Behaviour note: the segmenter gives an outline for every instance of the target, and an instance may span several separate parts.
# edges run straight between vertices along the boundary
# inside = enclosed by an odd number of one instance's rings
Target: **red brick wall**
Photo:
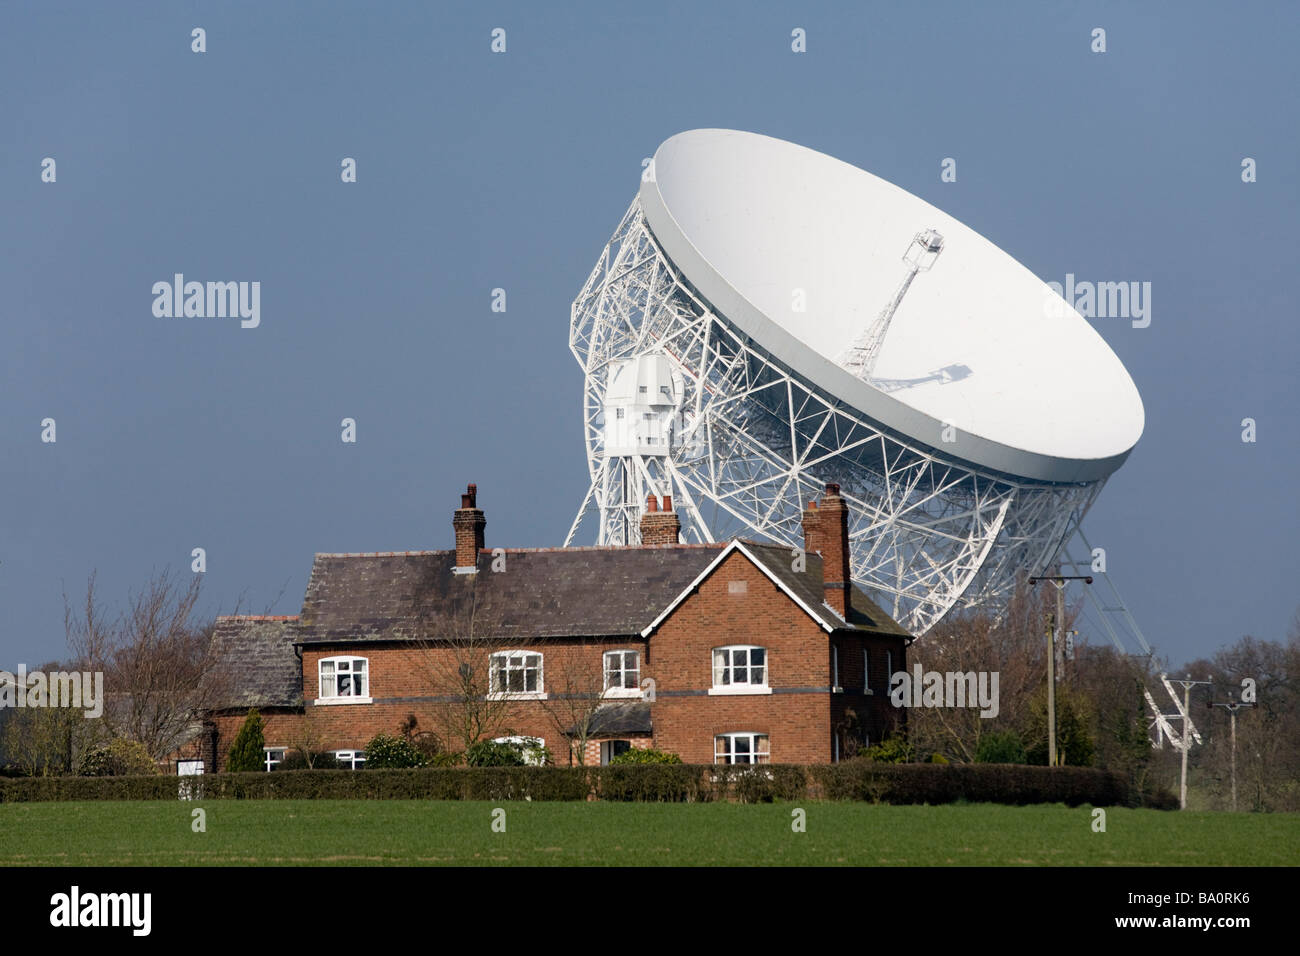
[[[733,732],[768,733],[773,763],[827,763],[831,758],[829,694],[821,693],[779,693],[782,689],[828,688],[829,646],[827,633],[742,554],[733,553],[651,635],[647,675],[654,678],[657,698],[653,708],[655,748],[678,754],[687,763],[714,763],[714,735]],[[680,691],[704,691],[712,686],[712,648],[731,644],[753,644],[767,648],[768,683],[776,693],[765,695],[707,696],[676,696]],[[745,590],[732,589],[733,581]]]

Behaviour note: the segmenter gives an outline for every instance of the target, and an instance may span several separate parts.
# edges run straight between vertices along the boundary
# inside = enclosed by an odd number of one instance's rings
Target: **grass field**
[[[153,802],[34,803],[0,805],[0,866],[43,865],[634,865],[1295,865],[1300,858],[1300,816],[1158,812],[1108,808],[1105,833],[1093,832],[1091,809],[1048,806],[955,805],[932,807],[808,802],[805,833],[792,832],[793,805],[561,803],[504,803],[505,832],[492,831],[493,803],[412,801],[320,801],[215,801],[204,804],[207,832],[193,833],[191,812],[197,804]]]

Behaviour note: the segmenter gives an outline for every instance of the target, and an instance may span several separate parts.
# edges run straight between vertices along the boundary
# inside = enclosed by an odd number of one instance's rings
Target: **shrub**
[[[410,742],[403,738],[381,733],[375,735],[365,746],[364,751],[366,760],[364,769],[403,769],[421,767],[427,765],[427,758]]]
[[[609,762],[610,765],[643,764],[682,764],[681,758],[675,754],[651,748],[632,748],[611,758]]]
[[[462,752],[438,751],[429,756],[428,766],[435,767],[451,767],[464,765],[465,761],[465,754]]]
[[[160,771],[145,747],[140,742],[123,738],[115,738],[107,744],[95,748],[84,755],[78,770],[79,775],[91,777],[114,776],[134,776],[157,775]]]
[[[276,768],[278,770],[329,770],[338,769],[338,762],[331,752],[314,752],[309,755],[300,750],[292,750],[287,753]]]
[[[465,754],[466,764],[471,767],[504,767],[525,765],[524,748],[520,743],[504,741],[500,742],[487,740],[477,742],[469,747]]]
[[[879,744],[874,745],[859,753],[859,756],[876,763],[891,763],[895,764],[911,762],[913,755],[913,748],[902,735],[892,734]]]
[[[265,769],[265,743],[262,720],[256,709],[251,709],[233,741],[228,755],[227,770],[232,773],[257,771]]]
[[[1013,730],[989,733],[981,737],[975,758],[975,763],[1000,764],[1027,764],[1026,750],[1020,735]]]

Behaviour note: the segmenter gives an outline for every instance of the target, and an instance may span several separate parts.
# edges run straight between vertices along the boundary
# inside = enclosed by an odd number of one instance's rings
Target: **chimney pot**
[[[663,506],[662,510],[665,512],[672,512],[673,510],[672,499],[670,495],[663,495]]]

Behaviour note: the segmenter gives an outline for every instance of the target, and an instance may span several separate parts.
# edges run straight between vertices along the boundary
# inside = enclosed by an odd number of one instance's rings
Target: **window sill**
[[[316,698],[313,703],[318,706],[325,705],[373,704],[373,697],[338,697]]]
[[[543,692],[498,692],[496,693],[488,693],[485,699],[493,701],[516,700],[545,700],[549,699],[547,694]]]
[[[771,686],[733,685],[717,686],[708,689],[708,695],[715,696],[760,695],[769,695],[773,692]]]
[[[603,691],[602,699],[641,699],[644,695],[642,690],[638,688],[614,688]]]

